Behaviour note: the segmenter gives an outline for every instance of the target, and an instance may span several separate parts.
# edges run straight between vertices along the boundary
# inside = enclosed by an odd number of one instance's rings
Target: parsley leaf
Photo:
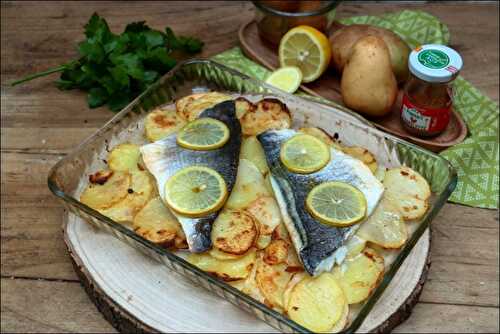
[[[112,34],[105,19],[94,13],[84,27],[86,39],[77,45],[79,58],[66,64],[27,77],[12,83],[14,85],[57,72],[62,72],[56,83],[57,87],[62,90],[79,89],[88,92],[87,101],[90,108],[95,108],[105,104],[113,111],[119,111],[148,87],[176,65],[176,60],[173,55],[178,53],[193,54],[201,51],[204,43],[194,37],[176,36],[170,28],[166,27],[164,32],[152,29],[143,21],[130,23],[120,35]]]

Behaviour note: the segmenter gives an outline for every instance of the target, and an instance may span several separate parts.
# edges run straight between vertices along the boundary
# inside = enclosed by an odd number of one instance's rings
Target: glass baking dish
[[[125,226],[117,223],[78,201],[89,174],[105,167],[105,158],[111,147],[126,140],[138,144],[145,143],[142,125],[143,117],[155,107],[172,102],[179,98],[194,92],[213,90],[239,95],[258,97],[272,96],[285,102],[292,113],[295,127],[302,124],[321,127],[338,137],[345,144],[362,146],[373,152],[381,164],[389,167],[404,164],[418,171],[429,181],[433,194],[430,200],[429,209],[419,222],[410,224],[415,227],[407,242],[393,259],[386,271],[383,279],[366,302],[360,307],[344,332],[354,332],[359,327],[394,276],[403,262],[455,188],[457,180],[456,172],[446,160],[428,151],[376,129],[358,115],[343,107],[327,101],[319,103],[317,99],[291,95],[215,62],[208,60],[191,60],[179,64],[114,117],[98,131],[82,143],[72,152],[60,160],[51,170],[48,177],[48,187],[60,199],[67,209],[95,226],[104,230],[189,279],[196,284],[204,287],[237,306],[253,314],[270,325],[284,332],[310,332],[305,328],[222,281],[200,270],[172,252],[144,239]]]

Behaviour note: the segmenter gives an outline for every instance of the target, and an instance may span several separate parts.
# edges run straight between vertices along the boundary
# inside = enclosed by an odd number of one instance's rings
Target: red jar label
[[[401,119],[407,126],[423,133],[430,134],[435,134],[444,130],[449,123],[451,111],[451,107],[435,109],[422,108],[415,105],[410,102],[406,94],[404,93],[401,110]]]

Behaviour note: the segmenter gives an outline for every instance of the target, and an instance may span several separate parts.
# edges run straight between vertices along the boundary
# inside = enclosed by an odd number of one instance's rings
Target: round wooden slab
[[[105,232],[97,229],[73,214],[68,213],[63,224],[64,238],[73,261],[74,267],[86,291],[99,310],[110,323],[121,332],[277,332],[274,328],[200,287],[195,286],[189,281]],[[421,292],[430,264],[430,233],[428,229],[418,243],[359,330],[361,332],[387,332],[408,318]]]

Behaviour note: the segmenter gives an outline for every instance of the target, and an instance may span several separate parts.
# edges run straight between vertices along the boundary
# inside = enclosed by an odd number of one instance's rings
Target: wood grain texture
[[[1,284],[2,294],[1,331],[109,332],[114,330],[97,311],[78,284],[62,240],[61,223],[62,208],[46,187],[46,174],[54,162],[114,115],[104,108],[89,110],[82,92],[60,92],[51,83],[58,75],[33,81],[25,85],[14,87],[7,85],[11,80],[63,63],[76,55],[75,43],[83,38],[82,27],[94,10],[105,16],[114,31],[119,31],[130,21],[146,19],[150,25],[158,29],[168,25],[181,34],[200,36],[206,43],[202,56],[210,56],[236,45],[239,25],[253,17],[252,4],[242,2],[12,2],[2,1],[1,6],[1,214]],[[498,212],[447,204],[433,223],[433,263],[419,303],[408,321],[397,328],[396,332],[498,332],[498,234]],[[376,15],[406,9],[421,9],[434,15],[449,26],[452,45],[458,49],[464,59],[463,76],[484,93],[499,102],[498,4],[430,3],[424,4],[390,3],[376,4],[347,2],[338,7],[338,18],[359,15]],[[7,279],[12,276],[19,276],[27,279]],[[53,279],[70,280],[59,283]]]

